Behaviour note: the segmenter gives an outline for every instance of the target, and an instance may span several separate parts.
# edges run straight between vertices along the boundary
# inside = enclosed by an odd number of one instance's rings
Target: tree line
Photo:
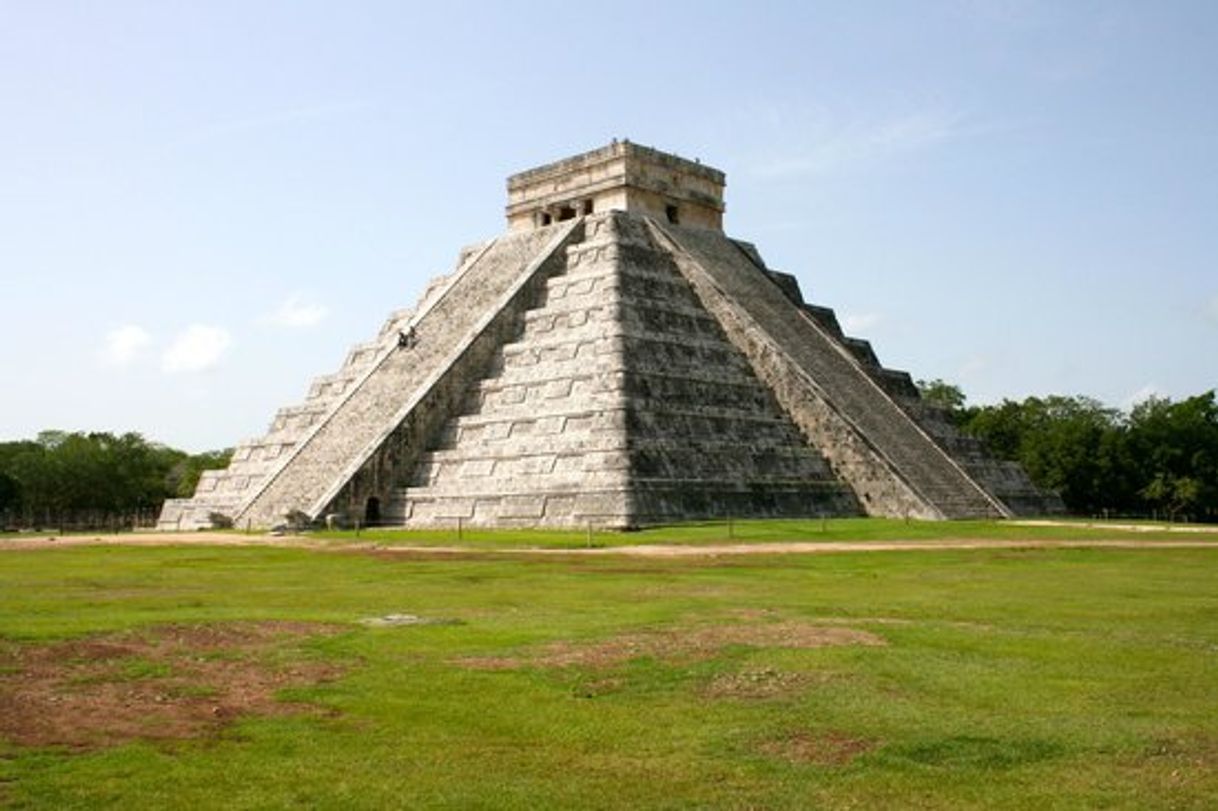
[[[1218,521],[1218,404],[1214,391],[1178,401],[1154,396],[1126,411],[1110,408],[1089,397],[1056,395],[1004,401],[995,405],[969,406],[960,387],[939,380],[917,381],[924,398],[944,407],[963,432],[982,439],[996,456],[1021,463],[1037,487],[1058,491],[1070,513],[1092,516],[1144,516],[1171,520]],[[33,440],[0,443],[0,527],[120,527],[153,521],[165,498],[190,497],[203,470],[227,466],[231,450],[192,454],[149,441],[137,433],[43,431]]]
[[[226,467],[231,450],[192,454],[149,441],[137,433],[128,433],[43,431],[35,439],[0,443],[0,529],[31,527],[77,528],[81,529],[129,527],[154,521],[165,498],[192,496],[200,474],[206,469]]]
[[[961,388],[941,380],[917,381],[924,397],[946,408],[962,432],[982,439],[998,457],[1020,462],[1037,486],[1059,492],[1070,513],[1092,516],[1141,516],[1173,520],[1218,521],[1218,405],[1214,390],[1178,401],[1153,396],[1127,410],[1114,409],[1086,396],[1029,397],[1021,401],[1006,400],[996,405],[968,406]]]

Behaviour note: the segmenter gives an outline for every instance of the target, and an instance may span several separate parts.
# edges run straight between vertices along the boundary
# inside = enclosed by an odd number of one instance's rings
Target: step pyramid
[[[701,518],[867,514],[927,518],[997,517],[1058,511],[1061,502],[1035,488],[1019,466],[993,459],[978,441],[958,434],[945,412],[921,400],[908,374],[883,368],[868,342],[844,335],[831,309],[806,303],[794,277],[768,269],[753,246],[721,232],[723,174],[709,167],[623,141],[509,178],[508,234],[464,250],[453,273],[432,282],[415,308],[393,313],[374,339],[353,349],[340,371],[315,380],[304,403],[278,412],[266,436],[239,444],[228,469],[205,474],[194,497],[165,503],[162,528],[197,528],[223,522],[262,528],[295,519],[421,526],[443,525],[628,527]]]

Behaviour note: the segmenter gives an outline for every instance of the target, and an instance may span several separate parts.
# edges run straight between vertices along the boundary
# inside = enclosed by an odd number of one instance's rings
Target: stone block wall
[[[537,306],[525,315],[519,337],[503,346],[485,378],[471,386],[463,412],[448,421],[417,469],[412,482],[398,492],[389,516],[410,526],[451,525],[459,518],[467,525],[602,526],[623,528],[665,521],[721,516],[857,514],[860,509],[849,489],[835,479],[823,458],[808,446],[676,270],[668,256],[655,245],[642,219],[612,212],[587,218],[585,240],[568,247],[564,270],[551,277]]]
[[[447,285],[427,311],[411,321],[416,343],[406,350],[392,344],[380,353],[369,371],[343,398],[305,440],[296,446],[286,463],[255,492],[236,516],[239,524],[268,525],[280,522],[286,514],[297,510],[315,518],[325,511],[406,419],[427,421],[425,395],[458,362],[464,349],[496,318],[504,296],[527,283],[546,255],[571,233],[574,223],[500,238],[478,255]],[[411,413],[423,401],[423,411]]]
[[[869,514],[931,518],[1001,516],[1009,512],[974,481],[860,368],[860,358],[869,356],[838,341],[793,302],[737,244],[714,232],[652,225],[672,246],[680,269],[737,346],[741,347],[783,406],[813,444],[827,455],[837,474],[850,484]]]
[[[1064,504],[1056,494],[1038,489],[1019,464],[994,457],[980,440],[961,433],[945,409],[923,400],[909,372],[882,367],[869,342],[845,336],[832,309],[806,302],[795,276],[767,269],[767,273],[792,303],[804,311],[832,338],[840,341],[851,351],[863,372],[869,375],[899,407],[988,493],[1001,502],[1013,515],[1046,515],[1064,513]],[[753,247],[746,244],[750,258],[760,267],[765,266]]]
[[[960,435],[943,412],[922,401],[908,373],[883,368],[869,342],[844,335],[832,310],[806,303],[794,277],[766,269],[754,246],[706,229],[681,227],[615,210],[509,235],[463,250],[456,272],[431,283],[414,309],[394,311],[373,340],[353,347],[339,371],[314,379],[304,402],[278,411],[266,436],[240,443],[227,470],[204,473],[194,499],[168,501],[161,516],[164,528],[207,526],[213,512],[259,528],[282,523],[289,512],[411,526],[597,526],[621,528],[699,518],[873,514],[929,518],[989,516],[1050,511],[1054,500],[1033,488],[1020,467],[993,459],[977,441]],[[399,347],[399,334],[409,332],[414,343]]]

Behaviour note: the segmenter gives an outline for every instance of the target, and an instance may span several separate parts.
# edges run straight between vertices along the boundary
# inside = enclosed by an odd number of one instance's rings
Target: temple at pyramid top
[[[722,231],[724,173],[709,166],[624,140],[610,145],[512,175],[507,179],[508,197],[506,215],[510,231],[525,231],[595,213],[619,211],[648,216],[667,223]]]

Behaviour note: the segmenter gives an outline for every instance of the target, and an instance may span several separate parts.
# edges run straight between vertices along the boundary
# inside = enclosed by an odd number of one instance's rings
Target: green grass
[[[335,682],[290,691],[334,712],[246,719],[217,738],[165,744],[134,743],[83,753],[0,744],[0,804],[16,808],[247,808],[304,807],[593,808],[1211,808],[1218,789],[1218,549],[1035,549],[668,560],[559,557],[510,559],[492,554],[442,560],[300,549],[183,547],[83,547],[0,553],[0,644],[29,643],[157,624],[269,619],[347,623],[348,631],[310,643],[311,651],[347,665],[347,675]],[[461,657],[523,655],[548,643],[605,640],[621,634],[735,622],[742,617],[843,624],[881,636],[887,645],[801,649],[732,645],[703,660],[644,656],[610,666],[473,670],[459,664]],[[803,735],[830,735],[869,744],[858,757],[838,764],[791,762],[767,746]],[[725,675],[772,671],[798,675],[800,688],[763,698],[708,697],[707,686]],[[462,620],[458,623],[367,629],[358,620],[393,612]],[[667,542],[700,543],[702,527],[683,527],[656,533]],[[749,540],[784,540],[792,525],[764,521]],[[853,540],[894,529],[875,523],[849,526]],[[964,536],[1005,529],[952,524]],[[642,532],[623,540],[653,542]]]
[[[879,518],[754,520],[687,523],[628,532],[573,530],[493,530],[462,528],[419,530],[390,529],[326,531],[311,533],[314,538],[348,542],[357,540],[388,545],[441,546],[455,545],[485,549],[530,548],[578,548],[588,546],[610,547],[646,544],[696,545],[714,543],[758,543],[788,541],[818,542],[977,539],[1008,540],[1091,540],[1132,537],[1146,540],[1218,538],[1218,526],[1210,533],[1184,533],[1168,530],[1131,533],[1123,529],[1071,525],[1053,526],[1028,526],[1013,522],[972,520],[950,521],[908,521]]]

